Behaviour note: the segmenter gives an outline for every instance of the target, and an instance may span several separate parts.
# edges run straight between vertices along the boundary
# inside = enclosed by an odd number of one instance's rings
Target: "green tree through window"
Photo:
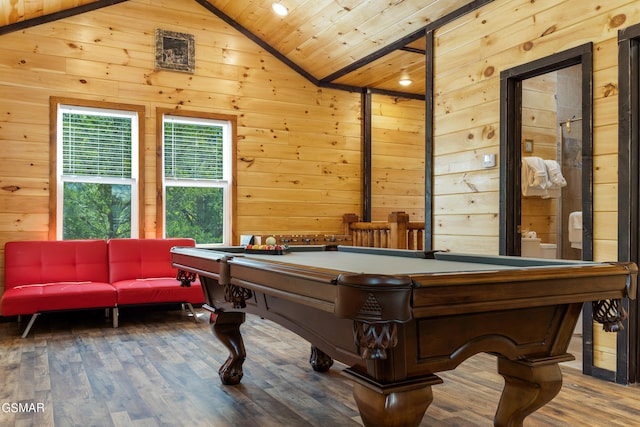
[[[198,242],[215,243],[222,243],[224,227],[222,222],[223,202],[223,190],[219,188],[185,187],[167,187],[166,192],[166,233],[167,237],[182,237],[187,236],[193,238]]]
[[[225,222],[225,209],[228,202],[229,172],[230,166],[227,158],[229,147],[229,124],[223,121],[173,116],[163,116],[163,162],[165,202],[165,236],[170,237],[190,237],[195,239],[197,243],[212,243],[219,244],[225,242],[225,233],[228,226]]]
[[[115,238],[122,238],[131,237],[131,186],[119,185],[71,182],[64,185],[64,211],[63,236],[68,239]]]

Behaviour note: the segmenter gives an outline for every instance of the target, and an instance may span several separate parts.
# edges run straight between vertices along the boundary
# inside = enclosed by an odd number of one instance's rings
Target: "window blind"
[[[173,179],[223,180],[223,126],[218,125],[186,123],[177,121],[164,121],[164,172],[166,178]]]
[[[62,146],[63,152],[63,175],[102,177],[132,178],[132,166],[131,162],[132,154],[132,118],[68,113],[64,112],[62,116],[63,124]]]

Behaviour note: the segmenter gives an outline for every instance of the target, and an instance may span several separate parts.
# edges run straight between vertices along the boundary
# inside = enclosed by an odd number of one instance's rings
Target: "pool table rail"
[[[416,287],[413,294],[413,310],[416,317],[456,314],[460,312],[496,310],[574,302],[588,302],[607,299],[636,298],[637,289],[637,268],[634,264],[621,263],[617,264],[602,264],[580,268],[553,267],[540,272],[536,269],[526,270],[506,270],[463,273],[459,275],[424,275],[411,277]]]

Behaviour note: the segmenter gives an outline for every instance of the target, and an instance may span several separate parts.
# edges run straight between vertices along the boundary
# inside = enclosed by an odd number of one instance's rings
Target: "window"
[[[200,244],[230,244],[231,236],[232,134],[232,121],[180,115],[164,114],[162,120],[163,197],[164,229],[165,237],[192,237]]]
[[[139,182],[138,178],[139,168],[138,143],[139,135],[139,112],[135,111],[62,104],[56,104],[57,110],[56,124],[55,193],[55,238],[60,239],[76,239],[134,237],[139,236]]]

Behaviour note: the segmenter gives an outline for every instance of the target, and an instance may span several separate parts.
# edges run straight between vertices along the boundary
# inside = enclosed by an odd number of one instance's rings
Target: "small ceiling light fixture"
[[[289,12],[287,7],[285,6],[281,3],[276,2],[272,4],[272,8],[275,13],[280,16],[287,16]]]
[[[399,80],[399,84],[403,86],[408,86],[412,84],[412,80],[408,78],[403,78]]]

